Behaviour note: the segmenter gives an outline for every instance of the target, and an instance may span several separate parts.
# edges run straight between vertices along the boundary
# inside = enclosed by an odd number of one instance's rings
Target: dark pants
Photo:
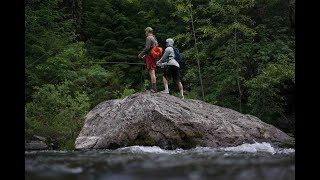
[[[180,81],[180,68],[176,66],[172,65],[168,65],[164,67],[164,71],[163,75],[169,82],[169,78],[172,77],[175,83],[178,84]]]

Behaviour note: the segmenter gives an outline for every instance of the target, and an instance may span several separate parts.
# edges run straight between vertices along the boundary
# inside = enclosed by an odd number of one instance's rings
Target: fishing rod
[[[145,63],[140,63],[126,62],[86,62],[89,64],[128,64],[132,65],[130,64],[135,65],[145,65]],[[79,63],[74,63],[77,64],[81,64]]]
[[[128,64],[132,65],[130,64],[135,65],[145,65],[145,63],[141,63],[127,62],[109,62],[105,61],[103,62],[88,62],[86,63],[95,64]],[[44,57],[46,57],[44,56],[48,54],[44,53],[41,57],[38,58],[33,62],[27,65],[29,66],[29,67],[33,65],[37,62],[41,60]],[[90,50],[86,49],[86,51],[97,52],[106,52],[104,51],[94,50]],[[61,50],[64,48],[53,48],[50,50]],[[74,63],[77,64],[81,64],[79,63]]]

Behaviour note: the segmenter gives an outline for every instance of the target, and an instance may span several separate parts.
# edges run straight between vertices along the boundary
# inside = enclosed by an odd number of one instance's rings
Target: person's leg
[[[168,81],[166,77],[164,75],[163,77],[163,81],[165,90],[168,91],[169,91],[168,86]]]
[[[183,88],[183,86],[180,80],[178,83],[177,83],[180,94],[182,99],[184,99]]]
[[[173,78],[178,87],[180,94],[181,98],[184,99],[183,88],[183,86],[180,79],[180,70],[179,68],[175,66],[173,72]]]
[[[164,89],[165,87],[164,91],[161,92],[165,93],[169,93],[168,82],[168,66],[165,66],[163,71],[164,71],[162,78],[163,79]]]
[[[164,91],[161,92],[165,93],[169,93],[168,82],[167,77],[166,79],[165,75],[163,75],[163,79],[164,89],[165,87]]]
[[[152,88],[150,89],[153,89],[156,93],[157,90],[156,85],[156,81],[155,70],[153,69],[154,70],[150,69],[149,72],[149,73],[151,80]]]
[[[157,91],[156,84],[156,78],[155,73],[156,65],[152,57],[148,55],[146,58],[147,69],[148,69],[150,77],[151,84],[151,88],[150,90],[151,92],[155,92]]]
[[[156,81],[155,70],[149,70],[149,74],[151,79],[151,83],[156,83]]]

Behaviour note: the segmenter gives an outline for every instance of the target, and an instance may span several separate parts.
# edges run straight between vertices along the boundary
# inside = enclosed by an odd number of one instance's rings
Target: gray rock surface
[[[33,135],[31,138],[25,139],[25,150],[42,150],[49,149],[49,148],[46,142],[47,142],[47,139],[44,137],[36,135]]]
[[[294,146],[294,139],[273,126],[263,122],[256,117],[251,115],[245,115],[230,109],[217,106],[198,100],[186,99],[182,100],[172,95],[159,93],[152,94],[146,93],[136,93],[121,99],[110,100],[100,103],[87,114],[85,123],[80,133],[75,142],[75,149],[112,149],[122,147],[135,145],[158,146],[165,149],[172,149],[181,148],[186,149],[198,146],[217,147],[222,147],[239,145],[244,143],[263,142],[268,142],[281,147],[290,147]]]
[[[46,143],[42,141],[36,140],[28,140],[26,141],[25,142],[25,150],[41,150],[48,149],[48,147]]]

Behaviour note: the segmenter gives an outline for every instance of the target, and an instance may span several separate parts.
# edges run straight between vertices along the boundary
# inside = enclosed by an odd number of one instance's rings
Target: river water
[[[219,148],[199,147],[188,150],[176,149],[178,150],[165,150],[155,146],[151,147],[145,146],[134,146],[116,149],[117,150],[95,150],[73,151],[56,151],[52,150],[36,151],[25,151],[25,179],[34,180],[42,179],[51,180],[55,179],[64,180],[158,180],[204,180],[208,179],[221,180],[295,180],[295,150],[272,147],[269,143],[255,143],[253,144],[244,144],[240,146],[224,148]]]

